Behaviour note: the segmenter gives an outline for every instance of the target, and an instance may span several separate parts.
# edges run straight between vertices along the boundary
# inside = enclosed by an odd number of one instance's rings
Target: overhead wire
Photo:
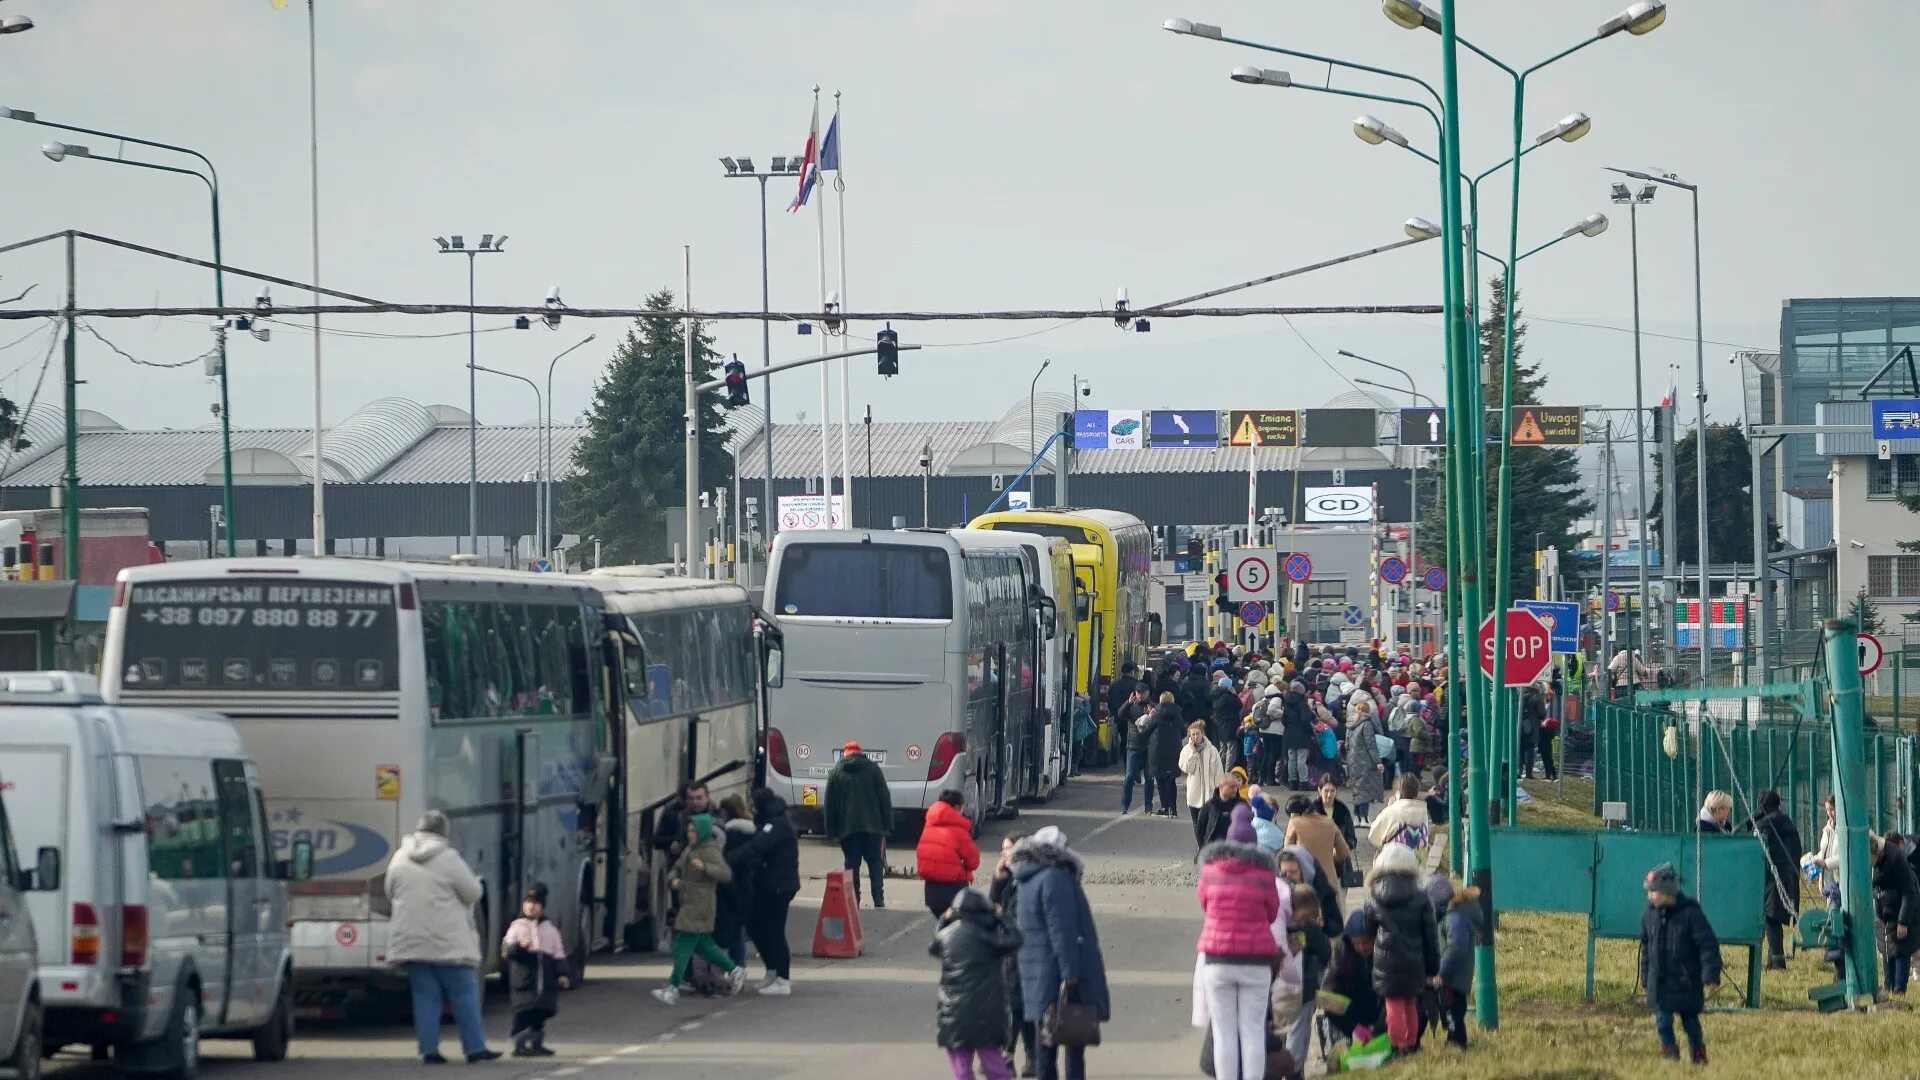
[[[167,363],[144,360],[129,353],[106,338],[89,324],[84,322],[75,322],[78,326],[127,361],[140,366],[166,370],[184,368],[196,363],[200,363],[218,354],[219,350],[218,346],[199,355],[182,361]]]

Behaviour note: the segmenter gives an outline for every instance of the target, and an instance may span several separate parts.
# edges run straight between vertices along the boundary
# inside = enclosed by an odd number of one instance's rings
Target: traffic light
[[[750,403],[745,365],[736,356],[724,365],[724,378],[727,397],[727,407],[738,408]]]
[[[1189,537],[1186,542],[1186,555],[1192,559],[1204,559],[1204,544],[1198,537]]]
[[[876,336],[878,374],[887,377],[896,376],[899,372],[897,341],[897,333],[889,327],[878,332]]]
[[[1229,577],[1225,571],[1215,574],[1214,581],[1216,587],[1215,604],[1217,609],[1221,611],[1231,613],[1237,610],[1235,603],[1229,598]]]

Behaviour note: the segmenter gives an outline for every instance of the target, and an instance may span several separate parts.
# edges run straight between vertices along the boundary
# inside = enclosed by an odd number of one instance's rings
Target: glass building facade
[[[1920,297],[1789,299],[1782,306],[1778,368],[1770,409],[1762,408],[1764,422],[1815,424],[1818,402],[1858,397],[1861,390],[1900,349],[1920,345]],[[1815,436],[1789,436],[1778,459],[1779,488],[1789,492],[1828,488],[1826,459],[1817,452]],[[1920,397],[1920,387],[1909,387],[1904,362],[1889,371],[1876,388],[1876,397],[1912,392]]]

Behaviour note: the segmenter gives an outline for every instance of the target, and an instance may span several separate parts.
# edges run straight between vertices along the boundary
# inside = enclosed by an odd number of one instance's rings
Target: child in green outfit
[[[730,992],[737,993],[745,981],[745,973],[712,938],[717,910],[717,886],[733,879],[711,814],[700,813],[690,816],[687,832],[687,846],[671,868],[669,885],[679,893],[679,909],[674,923],[673,966],[668,984],[651,992],[662,1004],[675,1005],[690,962],[696,953],[727,975]]]

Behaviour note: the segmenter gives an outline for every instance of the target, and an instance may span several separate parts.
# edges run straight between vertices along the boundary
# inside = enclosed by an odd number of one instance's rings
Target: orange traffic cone
[[[850,870],[832,871],[826,875],[826,885],[813,939],[812,955],[817,958],[858,958],[863,950],[863,933],[851,886]]]

